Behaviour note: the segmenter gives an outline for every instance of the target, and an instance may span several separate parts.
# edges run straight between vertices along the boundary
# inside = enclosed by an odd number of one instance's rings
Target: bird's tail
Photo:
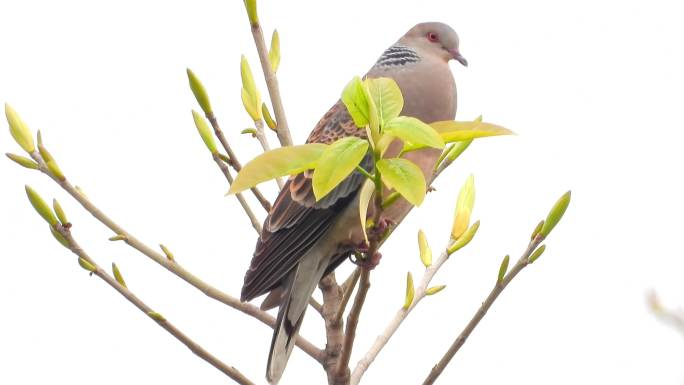
[[[270,384],[277,384],[281,377],[294,346],[310,297],[321,279],[328,264],[321,264],[319,259],[308,254],[290,274],[287,281],[287,290],[279,309],[269,354],[266,377]]]

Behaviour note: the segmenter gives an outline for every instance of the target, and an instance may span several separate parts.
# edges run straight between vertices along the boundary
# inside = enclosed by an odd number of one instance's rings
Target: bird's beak
[[[461,54],[458,50],[454,49],[450,49],[449,52],[454,60],[455,60],[462,64],[463,66],[468,67],[468,62],[465,57],[461,55]]]

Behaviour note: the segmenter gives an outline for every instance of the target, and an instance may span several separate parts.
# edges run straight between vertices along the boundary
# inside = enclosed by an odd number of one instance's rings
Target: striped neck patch
[[[402,66],[411,63],[419,62],[421,58],[414,49],[401,45],[394,45],[386,50],[377,61],[374,67],[389,67]]]

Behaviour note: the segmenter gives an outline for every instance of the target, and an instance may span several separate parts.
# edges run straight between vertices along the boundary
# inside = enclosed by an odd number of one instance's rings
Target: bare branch
[[[309,305],[320,314],[322,315],[323,313],[323,306],[324,305],[320,304],[313,296],[309,298]]]
[[[209,297],[257,319],[272,328],[275,326],[275,318],[251,304],[242,302],[238,299],[223,292],[205,282],[185,269],[174,260],[170,260],[164,255],[156,251],[139,240],[116,223],[95,206],[85,195],[80,192],[66,179],[59,179],[50,173],[41,156],[35,151],[30,155],[39,165],[41,171],[54,180],[57,184],[74,198],[87,211],[116,234],[122,236],[122,240],[129,245],[185,281]],[[323,361],[323,354],[321,350],[301,336],[297,336],[296,345],[313,358],[319,362]]]
[[[526,250],[514,266],[504,277],[501,281],[498,281],[488,296],[470,321],[458,336],[444,355],[440,360],[433,368],[422,384],[427,385],[433,384],[449,363],[454,356],[465,342],[469,336],[482,319],[501,293],[507,286],[517,275],[523,269],[531,263],[529,258],[543,240],[544,239],[541,235],[537,235],[529,244]]]
[[[160,326],[192,351],[196,355],[241,385],[254,385],[254,383],[243,375],[240,371],[233,367],[226,364],[210,353],[180,330],[164,317],[154,311],[128,289],[95,263],[73,238],[70,231],[64,226],[57,224],[56,229],[64,238],[67,241],[69,250],[71,251],[88,264],[91,272],[100,278],[117,291],[130,302],[156,322]]]
[[[256,231],[259,236],[262,230],[261,225],[251,208],[241,193],[236,193],[235,195],[240,204],[250,220],[253,227]],[[220,157],[218,153],[214,153],[213,158],[216,163],[226,178],[229,184],[233,184],[233,178],[228,167]]]
[[[345,384],[349,383],[350,371],[348,366],[350,359],[361,311],[368,291],[370,287],[370,270],[366,269],[362,269],[360,274],[359,283],[359,287],[349,314],[347,318],[347,326],[346,326],[344,342],[339,360],[337,366],[335,375],[337,380],[336,384]]]
[[[337,322],[341,321],[344,314],[345,309],[349,301],[360,276],[361,270],[360,268],[356,268],[345,283],[341,287],[343,294],[340,304],[333,320],[333,321]]]

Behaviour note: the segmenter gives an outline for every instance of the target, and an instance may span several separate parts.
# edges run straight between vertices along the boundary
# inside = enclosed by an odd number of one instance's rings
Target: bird
[[[266,218],[242,286],[241,301],[249,301],[270,292],[260,307],[265,310],[280,305],[269,352],[266,377],[270,384],[278,384],[294,346],[310,297],[321,279],[344,261],[364,239],[358,215],[358,195],[365,178],[358,170],[352,173],[327,195],[317,202],[312,188],[312,169],[290,177],[282,188]],[[449,25],[438,22],[424,22],[414,26],[384,52],[366,74],[365,78],[387,77],[395,81],[403,94],[404,104],[401,115],[414,117],[428,123],[455,119],[457,102],[456,87],[449,63],[452,59],[467,67],[468,61],[460,54],[458,34]],[[343,103],[338,100],[320,120],[307,139],[307,143],[330,143],[347,136],[367,137],[365,129],[356,126]],[[428,181],[441,152],[439,149],[428,148],[406,153],[403,157],[417,164]],[[401,198],[382,213],[383,219],[397,224],[413,206]],[[386,150],[386,157],[397,156],[403,144],[396,139]],[[367,169],[372,168],[372,157],[369,153],[360,164]]]

